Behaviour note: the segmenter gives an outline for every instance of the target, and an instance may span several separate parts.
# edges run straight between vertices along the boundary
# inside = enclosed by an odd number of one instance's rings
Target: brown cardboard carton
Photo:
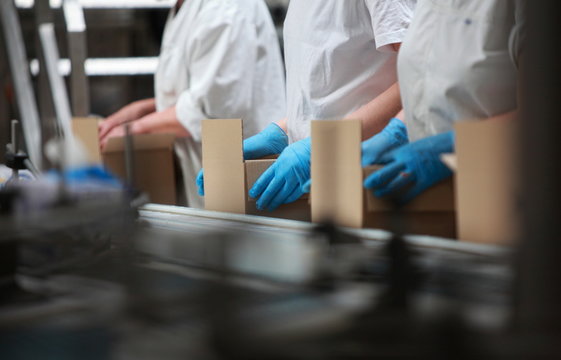
[[[312,121],[312,176],[313,182],[311,198],[312,208],[312,221],[317,222],[329,220],[343,226],[360,228],[369,227],[393,230],[394,206],[387,201],[375,198],[370,192],[364,189],[363,184],[364,178],[380,168],[375,166],[364,169],[361,166],[361,125],[359,121],[345,120],[341,121]],[[436,185],[428,190],[402,209],[401,216],[400,231],[410,233],[439,236],[450,238],[455,237],[455,212],[453,182],[449,180]]]
[[[261,211],[256,208],[256,200],[247,195],[252,186],[258,179],[275,161],[274,159],[264,159],[260,160],[253,160],[245,161],[246,183],[246,198],[247,202],[246,207],[246,214],[264,216],[287,219],[294,219],[304,221],[310,221],[311,217],[308,193],[304,194],[301,199],[293,203],[283,205],[273,212]]]
[[[101,156],[99,143],[98,128],[99,118],[89,117],[83,118],[74,118],[72,122],[72,127],[74,135],[80,140],[85,147],[87,151],[89,158],[89,162],[98,164],[101,163]]]
[[[222,120],[214,119],[203,121],[202,126],[203,144],[202,142],[205,194],[205,209],[213,211],[229,212],[241,214],[248,214],[279,218],[309,221],[310,217],[310,207],[305,197],[291,204],[285,204],[273,212],[256,210],[256,201],[248,196],[248,191],[263,172],[274,163],[274,159],[251,160],[243,162],[243,148],[242,119],[228,119]]]
[[[364,211],[363,172],[361,165],[361,125],[359,121],[312,121],[312,155],[311,162],[312,188],[311,193],[312,221],[317,222],[332,220],[338,225],[359,228],[364,226]]]
[[[173,145],[174,147],[175,136],[171,134],[151,134],[147,135],[136,135],[132,137],[134,152],[133,156],[134,182],[133,186],[148,194],[151,202],[160,204],[173,205],[177,203],[176,175],[175,174]],[[110,171],[122,179],[126,179],[125,142],[125,138],[110,138],[103,152],[103,162]]]
[[[463,241],[493,244],[507,244],[512,242],[519,230],[519,215],[516,210],[516,197],[515,170],[513,158],[514,149],[515,129],[516,124],[497,121],[469,121],[456,124],[456,145],[457,167],[456,181],[458,212],[458,223],[459,239]]]

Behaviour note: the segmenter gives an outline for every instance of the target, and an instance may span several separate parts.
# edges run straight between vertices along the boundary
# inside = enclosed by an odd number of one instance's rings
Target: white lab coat
[[[155,89],[157,112],[175,105],[178,119],[193,137],[189,139],[181,139],[176,142],[176,153],[180,161],[187,207],[203,207],[203,198],[197,195],[196,176],[201,167],[201,120],[216,118],[244,118],[244,137],[254,135],[273,121],[283,118],[285,114],[285,81],[281,54],[277,36],[269,11],[263,0],[187,0],[176,15],[172,9],[165,29],[158,68],[155,77]]]
[[[446,0],[419,0],[414,19],[399,54],[398,67],[399,79],[409,136],[412,141],[451,130],[456,121],[488,118],[515,110],[517,106],[517,78],[516,59],[520,49],[519,36],[523,19],[520,1],[487,0],[454,1]]]
[[[291,0],[284,28],[285,55],[287,71],[287,114],[288,130],[291,141],[297,141],[310,136],[310,120],[340,119],[369,102],[386,90],[397,81],[396,68],[396,54],[389,45],[402,42],[413,15],[416,0]]]

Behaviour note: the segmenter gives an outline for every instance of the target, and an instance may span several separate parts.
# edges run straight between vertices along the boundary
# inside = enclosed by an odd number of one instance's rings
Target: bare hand
[[[100,147],[102,151],[104,150],[109,140],[110,139],[116,137],[124,137],[126,134],[125,127],[122,125],[113,128],[103,138],[104,139],[100,139]]]
[[[149,134],[173,134],[177,137],[187,137],[191,136],[189,132],[179,121],[176,116],[175,106],[161,112],[155,112],[130,123],[130,135]],[[125,126],[123,125],[119,125],[110,130],[104,137],[100,139],[100,146],[102,151],[111,137],[122,137],[126,135]]]
[[[126,106],[100,123],[98,127],[100,143],[107,141],[107,135],[115,128],[129,122],[135,121],[150,113],[155,111],[155,104],[153,99],[149,99],[147,100],[137,101]]]

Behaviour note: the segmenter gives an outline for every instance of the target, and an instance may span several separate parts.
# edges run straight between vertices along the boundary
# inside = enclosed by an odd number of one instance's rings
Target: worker
[[[397,52],[412,18],[415,0],[291,0],[284,27],[285,54],[287,75],[287,115],[285,119],[271,125],[262,133],[244,143],[244,156],[248,159],[258,156],[281,154],[278,159],[257,181],[248,194],[257,199],[257,207],[262,210],[273,210],[283,204],[293,202],[302,196],[310,179],[310,120],[317,120],[349,118],[361,120],[365,139],[382,130],[401,109],[401,104],[396,72]],[[406,126],[395,123],[393,129],[399,133],[395,138],[401,139]],[[202,194],[204,194],[202,172],[197,180]]]
[[[248,137],[257,133],[273,120],[285,115],[285,81],[283,63],[277,34],[267,6],[263,0],[179,0],[170,13],[164,33],[158,68],[155,77],[155,98],[132,103],[106,119],[99,126],[100,142],[102,149],[111,137],[123,136],[125,132],[123,125],[128,123],[132,134],[172,133],[178,137],[175,146],[175,152],[180,161],[186,195],[183,201],[187,206],[199,208],[203,206],[202,199],[198,196],[194,178],[201,167],[201,120],[216,118],[244,118],[244,136]]]
[[[408,136],[412,142],[393,150],[379,146],[386,141],[383,135],[377,135],[363,144],[363,164],[385,164],[384,168],[366,179],[364,185],[379,197],[392,197],[401,203],[406,203],[436,183],[450,176],[451,172],[440,160],[441,154],[454,152],[455,137],[453,129],[454,122],[466,120],[498,120],[507,121],[516,117],[518,67],[522,46],[524,23],[523,0],[508,1],[496,0],[474,0],[467,2],[440,2],[420,0],[417,6],[416,13],[399,55],[398,68],[404,112],[400,117],[407,125]]]

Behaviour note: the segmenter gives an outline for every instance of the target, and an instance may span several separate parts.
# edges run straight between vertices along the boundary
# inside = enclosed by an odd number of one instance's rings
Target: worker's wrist
[[[278,124],[273,122],[268,125],[261,133],[266,136],[268,137],[272,137],[282,142],[285,141],[287,146],[288,144],[288,136],[282,127]]]

